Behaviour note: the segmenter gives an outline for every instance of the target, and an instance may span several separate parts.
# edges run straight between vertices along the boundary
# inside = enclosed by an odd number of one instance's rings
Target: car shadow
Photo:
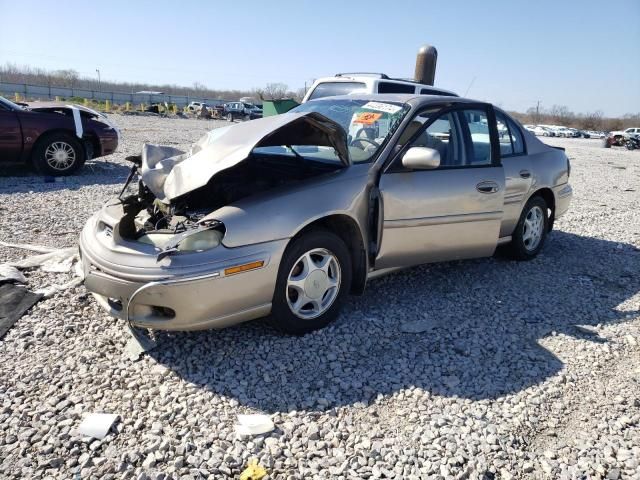
[[[561,371],[564,363],[539,344],[538,340],[555,333],[590,341],[605,342],[591,326],[624,321],[627,315],[639,312],[620,312],[615,308],[640,291],[640,250],[631,245],[555,231],[551,234],[542,253],[533,261],[520,263],[501,257],[421,266],[372,281],[362,297],[350,297],[339,319],[329,327],[302,337],[287,336],[274,331],[262,320],[223,330],[188,333],[157,332],[158,347],[149,354],[187,381],[221,395],[236,399],[240,404],[268,412],[299,410],[320,410],[374,400],[378,394],[388,395],[411,386],[418,387],[433,394],[478,400],[492,399],[536,385]],[[424,328],[422,333],[403,333],[407,321]]]
[[[22,193],[34,191],[48,191],[71,190],[93,185],[108,185],[123,184],[129,173],[131,167],[99,158],[87,162],[79,171],[72,175],[59,177],[52,177],[40,175],[28,166],[22,164],[0,165],[0,185],[4,193]]]

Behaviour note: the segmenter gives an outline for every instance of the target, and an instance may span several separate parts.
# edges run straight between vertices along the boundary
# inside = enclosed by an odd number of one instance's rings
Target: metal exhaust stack
[[[427,85],[433,86],[435,77],[437,58],[437,51],[435,47],[428,45],[423,45],[419,50],[417,55],[414,78],[415,81]]]

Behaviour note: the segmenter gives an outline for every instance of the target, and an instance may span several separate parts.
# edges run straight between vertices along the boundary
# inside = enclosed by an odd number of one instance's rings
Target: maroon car
[[[74,172],[84,164],[85,160],[108,155],[114,152],[118,146],[119,134],[117,127],[108,120],[106,116],[89,108],[78,105],[44,102],[16,104],[0,96],[0,171],[3,164],[19,162],[32,164],[39,173],[49,175],[68,175]]]

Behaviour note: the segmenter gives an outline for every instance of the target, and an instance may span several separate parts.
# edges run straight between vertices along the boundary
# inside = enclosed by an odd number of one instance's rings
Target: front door
[[[496,248],[503,212],[505,176],[496,151],[495,128],[489,129],[490,122],[494,122],[492,109],[484,105],[438,113],[432,110],[417,115],[400,138],[397,157],[381,176],[380,187],[384,216],[381,244],[375,264],[376,269],[414,265],[429,262],[490,256]],[[440,157],[440,166],[432,170],[410,170],[402,166],[401,157],[407,149],[415,146],[429,147],[438,150]]]
[[[0,104],[0,163],[7,162],[14,162],[19,160],[22,150],[23,145],[22,140],[22,134],[19,120],[17,115],[14,111],[4,107],[4,105]]]

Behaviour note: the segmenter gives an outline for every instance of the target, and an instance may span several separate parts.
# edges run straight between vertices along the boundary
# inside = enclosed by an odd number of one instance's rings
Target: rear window
[[[378,82],[378,93],[382,94],[389,93],[396,93],[400,94],[405,93],[415,93],[415,86],[413,85],[400,83],[388,82]]]
[[[319,84],[312,93],[309,98],[309,100],[333,96],[346,95],[354,92],[354,91],[366,88],[365,84],[361,82],[325,82]]]

